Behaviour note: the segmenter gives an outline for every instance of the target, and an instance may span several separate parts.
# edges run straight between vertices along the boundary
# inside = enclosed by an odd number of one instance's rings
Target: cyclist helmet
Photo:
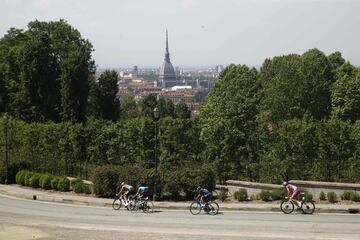
[[[284,187],[288,185],[289,183],[286,181],[285,180],[282,184]]]
[[[125,185],[124,181],[123,183],[122,181],[121,186]]]
[[[197,192],[198,192],[202,189],[201,188],[199,185],[197,188]]]

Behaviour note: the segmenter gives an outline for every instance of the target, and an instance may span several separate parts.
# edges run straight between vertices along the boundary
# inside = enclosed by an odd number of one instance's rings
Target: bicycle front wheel
[[[219,208],[219,207],[218,203],[214,202],[209,202],[208,205],[208,214],[213,215],[214,215],[218,214]]]
[[[197,201],[193,201],[195,202],[191,203],[190,207],[190,211],[192,215],[198,215],[201,211],[201,206]]]
[[[119,210],[121,208],[122,204],[122,202],[120,198],[115,198],[112,204],[113,209],[115,210]]]
[[[143,211],[149,213],[153,213],[154,209],[154,205],[152,201],[147,200],[147,201],[144,202],[144,206]]]
[[[301,204],[301,208],[304,214],[312,214],[314,212],[315,208],[315,204],[312,202],[304,202]]]
[[[286,214],[289,214],[293,212],[294,210],[294,205],[291,201],[287,200],[283,200],[280,205],[281,211]]]

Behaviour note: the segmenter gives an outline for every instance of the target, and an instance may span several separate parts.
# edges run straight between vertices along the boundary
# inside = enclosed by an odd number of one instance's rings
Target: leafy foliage
[[[321,201],[326,200],[326,196],[324,192],[322,190],[319,195],[319,200],[323,200]]]
[[[258,197],[263,201],[271,201],[272,199],[271,192],[266,190],[263,190],[258,193]]]
[[[61,177],[58,182],[57,188],[59,191],[66,192],[70,190],[70,181],[69,179],[65,177]]]
[[[246,189],[240,189],[238,190],[235,192],[234,193],[235,200],[236,199],[239,201],[246,201],[248,200],[248,196],[247,191]]]
[[[327,198],[330,203],[335,203],[337,200],[337,194],[334,192],[328,192],[327,194]]]

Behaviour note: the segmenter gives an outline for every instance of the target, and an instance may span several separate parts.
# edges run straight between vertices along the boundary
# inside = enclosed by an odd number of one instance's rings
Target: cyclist
[[[134,196],[134,197],[137,196],[138,196],[140,200],[141,199],[145,198],[148,192],[149,188],[143,184],[142,183],[140,184],[139,185],[137,192]]]
[[[202,205],[204,206],[206,204],[210,201],[211,201],[212,197],[212,193],[206,189],[205,188],[201,188],[199,185],[197,188],[197,192],[198,194],[196,198],[197,200],[201,200],[203,203]]]
[[[286,181],[282,183],[283,187],[285,187],[286,188],[288,192],[288,196],[290,197],[290,201],[292,201],[292,200],[297,203],[298,206],[296,207],[300,207],[301,205],[297,200],[298,195],[300,194],[300,190],[294,185],[289,183]]]
[[[134,191],[134,187],[130,185],[126,184],[123,181],[121,184],[121,188],[118,194],[116,195],[119,196],[123,197],[125,203],[125,207],[127,207],[129,203],[128,195]]]

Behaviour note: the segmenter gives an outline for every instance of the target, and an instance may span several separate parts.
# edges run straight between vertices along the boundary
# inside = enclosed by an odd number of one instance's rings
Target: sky
[[[165,38],[165,30],[169,30],[169,46],[171,62],[179,67],[226,65],[232,63],[253,66],[260,66],[266,58],[293,53],[301,54],[310,48],[317,48],[328,54],[335,51],[340,51],[345,59],[358,66],[360,65],[360,13],[360,0],[196,0],[8,0],[0,0],[0,38],[4,35],[10,27],[26,29],[27,23],[33,20],[50,21],[65,19],[93,44],[95,50],[93,56],[99,68],[112,68],[137,66],[142,67],[151,67],[160,66],[164,60]]]

